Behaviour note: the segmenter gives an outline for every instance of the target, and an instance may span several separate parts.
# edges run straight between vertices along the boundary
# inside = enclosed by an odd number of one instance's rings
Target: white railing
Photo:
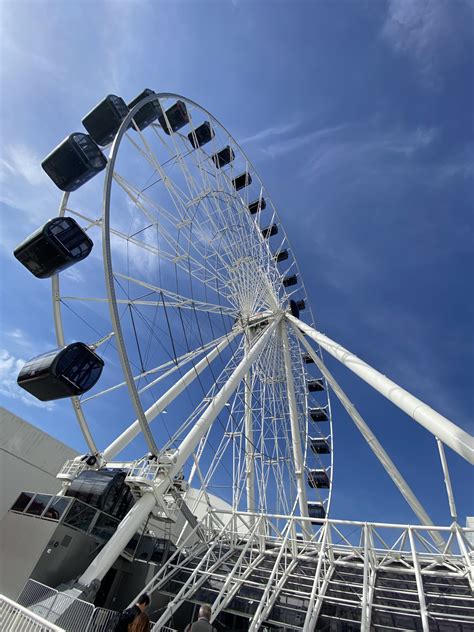
[[[66,630],[64,632],[114,632],[120,613],[102,608],[95,608],[93,604],[63,593],[34,580],[29,579],[18,599],[22,607],[26,608],[35,615],[48,622],[48,625],[53,625],[52,629]],[[59,628],[52,624],[60,624]],[[30,629],[36,632],[37,628]],[[17,629],[23,631],[22,627]],[[29,631],[30,627],[24,629]]]
[[[0,595],[0,619],[2,632],[65,632],[64,629],[59,627],[3,595]]]

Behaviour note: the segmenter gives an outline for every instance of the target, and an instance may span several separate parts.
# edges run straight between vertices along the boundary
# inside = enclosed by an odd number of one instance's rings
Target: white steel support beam
[[[374,574],[372,570],[372,556],[373,546],[371,528],[370,524],[365,524],[363,528],[364,546],[363,586],[361,617],[361,632],[370,632],[371,626],[371,618],[372,602],[374,579]]]
[[[319,615],[319,609],[315,608],[316,597],[321,591],[319,590],[321,579],[321,575],[324,562],[328,563],[326,552],[328,545],[330,530],[330,522],[325,522],[322,528],[323,530],[320,549],[318,555],[318,561],[307,611],[303,628],[305,630],[313,630]]]
[[[278,594],[281,584],[278,589],[279,581],[275,587],[274,585],[275,579],[277,576],[279,569],[281,560],[284,554],[289,555],[287,554],[292,552],[287,550],[287,541],[291,530],[287,528],[287,532],[282,542],[279,543],[280,548],[263,594],[249,626],[248,632],[256,632],[260,627],[263,621],[271,608],[272,604],[270,593],[273,590]],[[286,574],[285,581],[288,577]],[[293,561],[296,565],[296,560]]]
[[[449,471],[445,454],[443,443],[436,437],[443,473],[446,488],[451,517],[454,522],[457,522],[457,513],[451,482]]]
[[[144,413],[148,423],[152,421],[169,405],[173,402],[175,398],[183,392],[193,381],[227,346],[235,337],[239,331],[232,332],[223,340],[183,376]],[[117,438],[104,450],[103,456],[105,461],[109,461],[117,454],[123,450],[141,431],[140,422],[136,420]]]
[[[402,495],[422,524],[430,526],[433,522],[416,496],[396,466],[343,390],[318,355],[295,327],[296,332],[303,345],[327,381],[354,423],[363,436],[370,448],[376,456]],[[443,539],[437,532],[433,531],[432,536],[437,544],[442,547],[444,543]]]
[[[298,421],[298,413],[296,399],[294,390],[294,386],[288,336],[285,322],[280,323],[280,332],[283,348],[288,397],[293,454],[300,512],[301,516],[308,517],[308,511],[304,472],[304,463],[301,442],[301,433]],[[303,522],[301,527],[306,538],[310,540],[311,534],[307,524]]]
[[[86,570],[81,576],[77,582],[81,585],[88,587],[93,580],[102,580],[104,576],[124,549],[130,540],[144,522],[156,504],[156,500],[153,492],[146,492],[134,505],[118,526],[113,536],[106,544]]]
[[[429,632],[429,624],[424,591],[421,570],[418,558],[412,529],[408,526],[408,532],[414,568],[419,601],[420,605],[420,612],[423,632]]]
[[[279,320],[274,320],[265,331],[241,361],[217,395],[213,398],[201,416],[195,423],[193,427],[182,441],[178,449],[177,459],[175,464],[171,466],[167,473],[167,477],[160,486],[160,491],[164,491],[168,485],[170,480],[182,469],[187,460],[193,453],[201,439],[210,427],[238,386],[243,377],[257,358],[273,333]]]
[[[244,379],[244,408],[245,448],[246,470],[246,483],[247,505],[247,511],[255,513],[255,473],[253,423],[252,396],[252,372],[250,368]],[[247,351],[248,342],[246,339],[246,353]]]
[[[412,418],[469,462],[474,465],[474,438],[455,424],[401,387],[337,343],[290,314],[286,314],[287,318],[306,335],[312,339],[330,354]]]

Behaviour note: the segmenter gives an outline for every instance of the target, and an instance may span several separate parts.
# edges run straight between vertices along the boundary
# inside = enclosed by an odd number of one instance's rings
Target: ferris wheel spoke
[[[125,274],[115,272],[113,276],[128,281],[157,293],[168,298],[172,301],[170,304],[173,308],[178,308],[185,307],[190,309],[223,315],[236,316],[236,310],[219,305],[191,299],[177,293]],[[130,299],[124,302],[132,302]],[[154,302],[148,302],[151,304]]]
[[[144,412],[148,423],[152,421],[172,403],[176,397],[182,393],[184,389],[188,387],[213,361],[227,346],[239,332],[234,330],[218,344],[202,359],[195,365],[184,375],[163,395],[150,407]],[[106,460],[110,460],[135,438],[140,431],[140,425],[138,420],[137,420],[106,448],[103,453]]]

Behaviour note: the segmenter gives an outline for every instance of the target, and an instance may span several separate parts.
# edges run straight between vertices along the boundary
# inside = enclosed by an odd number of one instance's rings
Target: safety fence
[[[2,632],[65,632],[64,629],[57,626],[38,615],[3,595],[0,595],[0,623]]]
[[[96,607],[92,604],[54,589],[34,580],[29,579],[26,584],[18,599],[19,604],[34,614],[68,632],[113,632],[119,617],[119,613],[106,609]],[[29,631],[30,627],[24,629]]]

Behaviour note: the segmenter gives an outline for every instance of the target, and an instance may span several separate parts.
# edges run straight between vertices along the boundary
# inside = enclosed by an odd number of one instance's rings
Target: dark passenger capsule
[[[295,318],[299,318],[299,310],[297,304],[294,300],[290,300],[290,311],[291,313]]]
[[[168,135],[172,132],[176,132],[188,123],[189,123],[189,117],[185,103],[179,100],[167,110],[164,115],[162,112],[159,117],[159,121],[163,129]]]
[[[91,137],[82,133],[73,133],[63,141],[42,161],[41,166],[58,188],[64,191],[71,192],[77,189],[104,169],[107,164],[107,159]]]
[[[230,146],[226,146],[221,150],[211,156],[214,163],[217,168],[221,168],[228,164],[234,160],[235,156],[234,152]]]
[[[309,439],[310,443],[310,447],[315,454],[330,454],[330,447],[327,439],[319,437],[315,438],[310,437]]]
[[[97,105],[83,118],[82,123],[85,128],[94,141],[99,145],[104,146],[112,142],[122,122],[129,112],[128,108],[122,98],[112,94],[107,96]]]
[[[275,235],[278,233],[278,227],[275,223],[261,230],[262,236],[266,239]]]
[[[244,172],[238,176],[234,179],[232,181],[234,187],[237,191],[247,186],[248,186],[252,183],[252,179],[251,176],[248,172]]]
[[[284,261],[288,259],[288,252],[287,250],[284,250],[280,251],[274,255],[274,259],[275,259],[277,263]]]
[[[319,524],[319,520],[324,520],[326,516],[326,512],[323,503],[319,502],[308,502],[308,516],[317,520],[312,520],[312,524]]]
[[[82,472],[75,478],[67,489],[66,496],[77,498],[79,500],[116,517],[122,518],[125,507],[121,507],[125,496],[127,499],[127,510],[132,504],[129,497],[129,487],[125,483],[125,472],[114,470],[104,470],[86,470]]]
[[[307,382],[308,390],[310,392],[316,392],[323,391],[324,389],[323,379],[315,379]]]
[[[308,483],[310,487],[314,488],[325,489],[329,489],[329,479],[325,469],[313,469],[308,471]]]
[[[265,198],[259,198],[261,199],[256,200],[248,205],[249,210],[251,214],[255,214],[260,211],[265,209],[266,207],[266,203]]]
[[[158,119],[162,112],[158,99],[151,101],[138,110],[138,112],[134,115],[133,119],[137,127],[141,131]],[[127,107],[130,110],[137,105],[145,98],[156,93],[150,89],[145,89],[131,101],[129,102]],[[133,127],[132,123],[129,127]]]
[[[293,275],[286,277],[283,279],[283,283],[284,287],[289,287],[297,284],[297,275]]]
[[[196,149],[207,143],[214,138],[215,134],[212,128],[210,123],[206,121],[204,123],[188,134],[188,138],[193,147]]]
[[[93,242],[72,217],[58,217],[49,221],[18,245],[14,251],[14,256],[33,274],[39,278],[47,278],[75,264],[88,256],[92,250]]]
[[[320,422],[323,421],[327,421],[328,419],[327,411],[325,407],[318,407],[314,408],[310,408],[309,411],[312,421]]]
[[[303,311],[304,310],[306,306],[305,307],[305,302],[302,298],[301,300],[296,301],[298,309],[301,311]]]
[[[85,344],[81,342],[75,342],[61,349],[56,349],[29,360],[22,368],[17,379],[18,385],[41,401],[47,401],[81,395],[94,386],[100,377],[104,364],[103,360],[97,355]]]
[[[306,364],[314,364],[314,360],[313,359],[309,354],[304,354],[303,357],[303,362]]]

